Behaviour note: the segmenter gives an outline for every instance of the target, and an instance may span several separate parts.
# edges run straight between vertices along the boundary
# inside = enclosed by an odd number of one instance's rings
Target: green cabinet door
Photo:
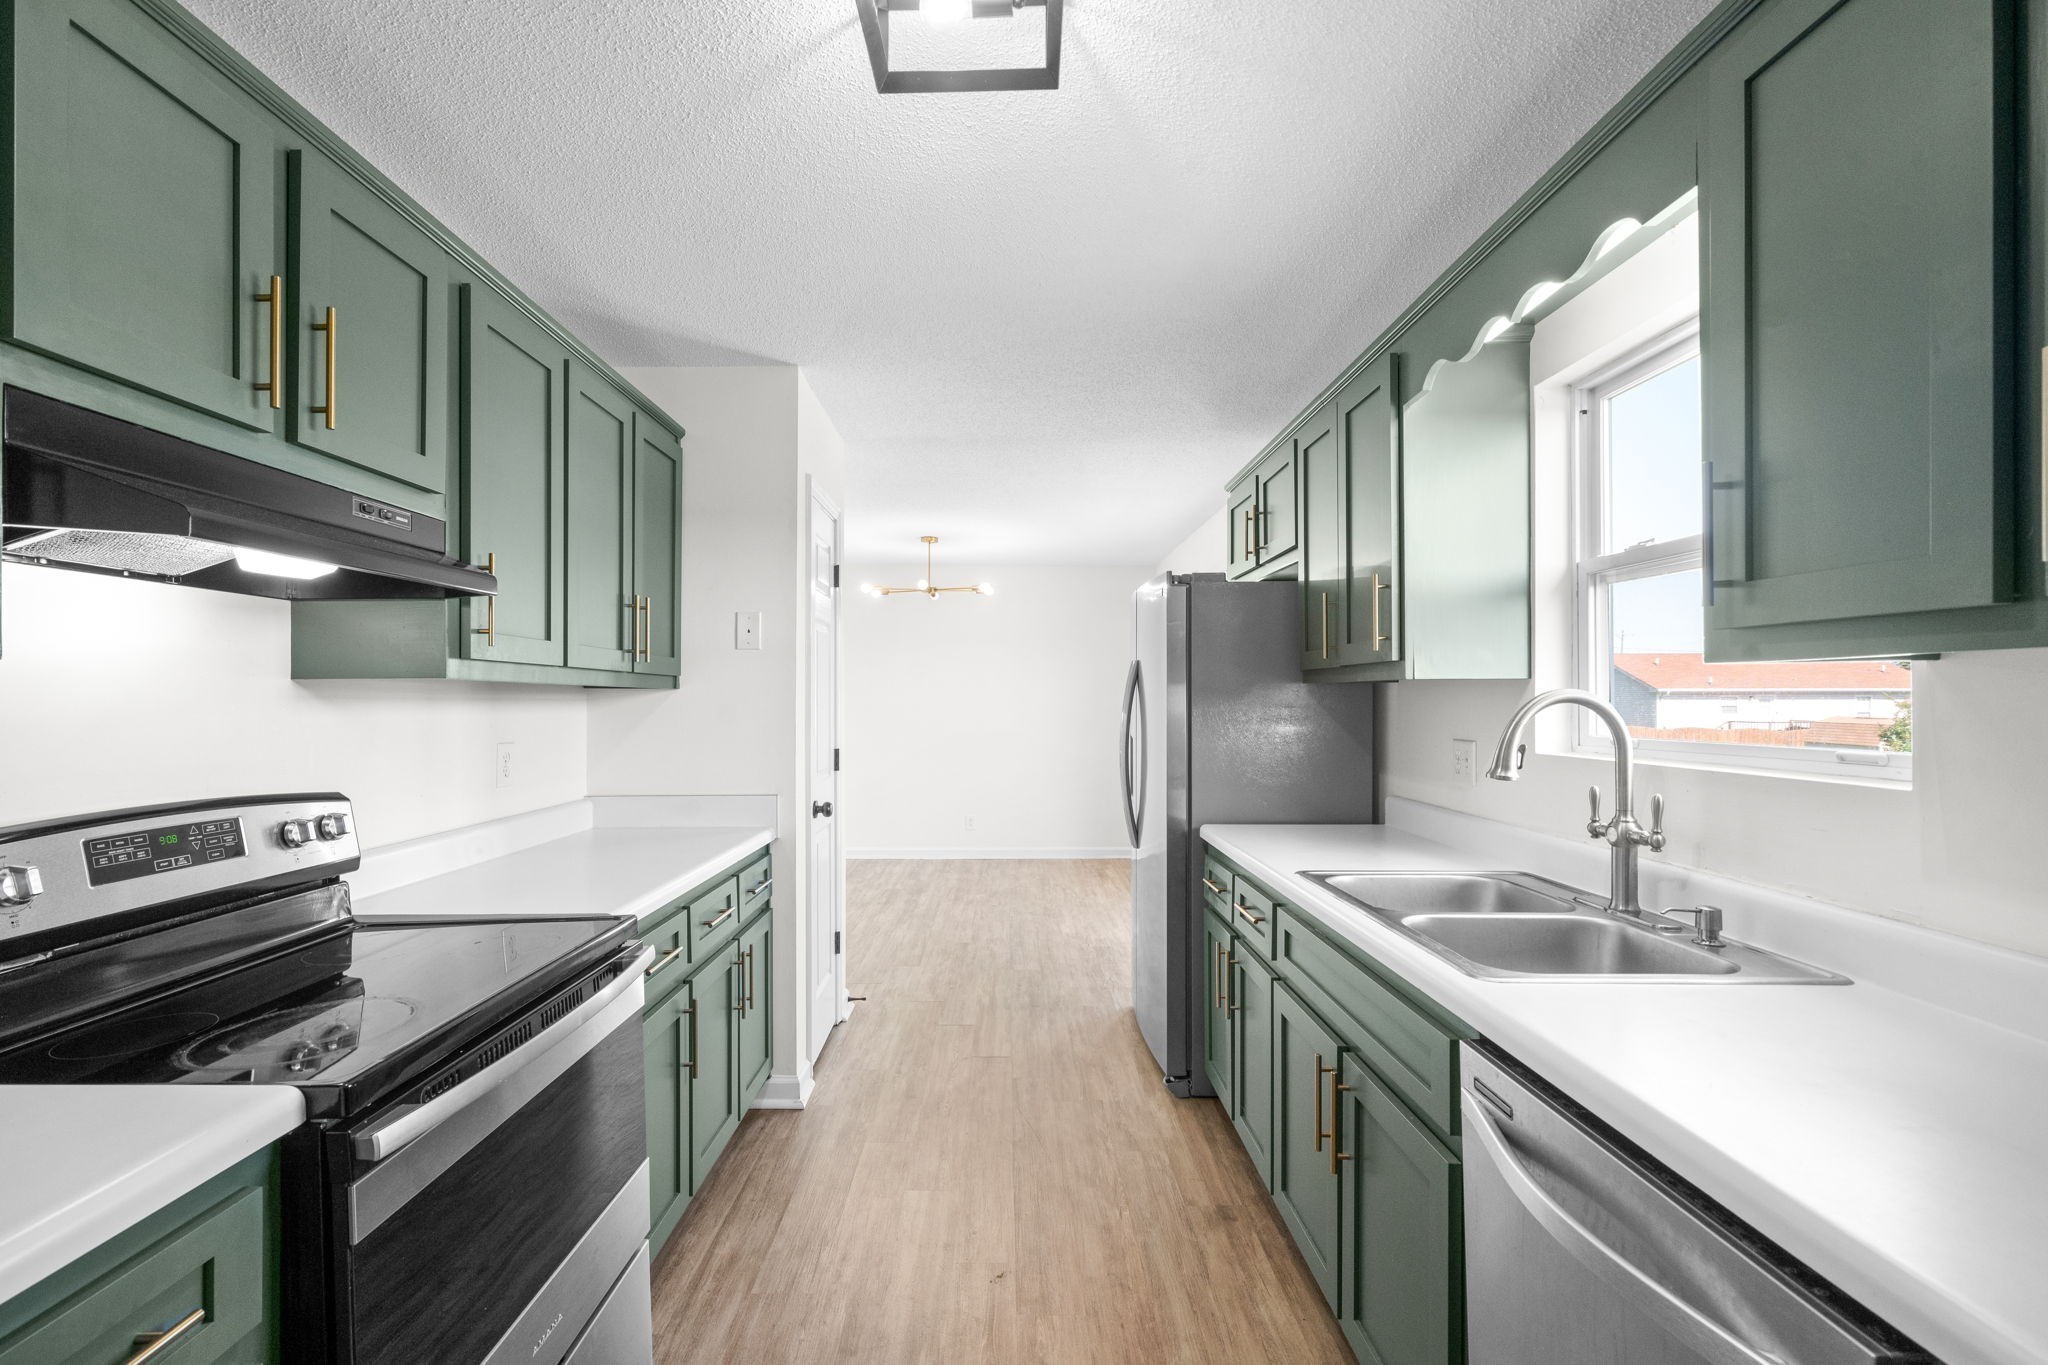
[[[316,152],[291,152],[292,254],[289,348],[296,356],[297,394],[291,406],[293,440],[327,455],[437,493],[446,487],[450,463],[448,441],[449,310],[455,263],[434,240],[377,194]]]
[[[1398,356],[1388,352],[1349,381],[1334,398],[1336,457],[1343,492],[1346,577],[1339,658],[1346,664],[1391,663],[1401,658],[1400,523],[1400,405],[1398,401]]]
[[[692,987],[686,982],[644,1016],[643,1031],[646,1080],[646,1119],[651,1205],[650,1246],[657,1251],[686,1209],[692,1189],[690,1182],[689,1118],[686,1093],[688,1064],[692,1040]]]
[[[739,1116],[735,1027],[742,996],[739,987],[739,954],[736,945],[730,945],[692,979],[693,1032],[688,1071],[689,1143],[689,1192],[694,1195],[737,1128]]]
[[[566,509],[567,659],[570,666],[630,671],[634,667],[635,635],[639,625],[633,583],[634,436],[635,408],[614,387],[582,361],[570,360],[567,399],[567,505]]]
[[[1271,1188],[1273,975],[1241,938],[1235,938],[1232,951],[1235,962],[1230,1004],[1233,1026],[1233,1090],[1230,1111],[1233,1123],[1263,1181]]]
[[[1337,1309],[1340,1256],[1340,1182],[1335,1120],[1343,1049],[1336,1038],[1282,982],[1275,985],[1273,996],[1272,1194],[1331,1309]]]
[[[2014,582],[2014,446],[2019,430],[2013,369],[2017,88],[2022,72],[2012,0],[1774,0],[1719,46],[1707,65],[1707,134],[1701,163],[1704,435],[1710,482],[1708,658],[1736,655],[1743,630],[1986,606],[2009,596]],[[1839,631],[1778,630],[1769,658],[1840,651]],[[1915,626],[1873,627],[1865,653],[1914,650]]]
[[[1235,966],[1233,938],[1226,923],[1213,913],[1203,915],[1206,960],[1205,1051],[1204,1067],[1210,1083],[1226,1115],[1234,1115],[1234,1096],[1233,1015],[1230,998],[1235,979]]]
[[[1258,568],[1257,543],[1257,483],[1248,475],[1230,488],[1227,494],[1227,531],[1229,538],[1227,577],[1234,580],[1248,576]]]
[[[1348,571],[1345,523],[1346,509],[1333,404],[1322,407],[1296,435],[1299,482],[1298,532],[1303,623],[1301,664],[1304,670],[1338,666],[1344,657]]]
[[[462,649],[466,659],[559,665],[565,661],[564,487],[566,475],[564,427],[566,351],[524,313],[487,285],[461,290],[464,338],[461,497],[461,531],[465,557],[474,564],[494,563],[500,590],[494,599],[471,599],[462,604]]]
[[[1285,440],[1264,458],[1254,471],[1253,477],[1257,492],[1256,527],[1256,549],[1260,567],[1265,568],[1292,557],[1296,553],[1298,538],[1298,492],[1299,450],[1307,435],[1305,430]]]
[[[22,343],[255,430],[282,431],[284,410],[255,385],[270,383],[273,313],[265,300],[271,276],[284,274],[276,188],[281,131],[255,104],[129,0],[28,0],[7,7],[12,24],[11,258],[6,272],[8,333]]]
[[[738,986],[740,993],[737,1032],[738,1106],[743,1112],[765,1085],[772,1067],[772,914],[764,913],[744,930],[739,943]]]
[[[1450,1365],[1463,1360],[1463,1269],[1461,1185],[1457,1160],[1420,1123],[1370,1069],[1348,1057],[1343,1061],[1339,1097],[1340,1213],[1339,1320],[1360,1359],[1377,1365]]]
[[[675,677],[680,673],[679,629],[679,596],[681,581],[681,450],[673,434],[645,413],[636,411],[634,425],[633,472],[633,579],[641,610],[641,642],[633,671]]]

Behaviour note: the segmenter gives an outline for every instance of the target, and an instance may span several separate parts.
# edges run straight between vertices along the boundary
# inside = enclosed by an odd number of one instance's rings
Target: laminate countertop
[[[4,1135],[5,1160],[0,1162],[0,1302],[4,1302],[301,1125],[305,1112],[299,1092],[290,1086],[123,1086],[24,1085],[0,1087],[0,1135]]]
[[[1796,907],[1777,911],[1799,951],[1765,938],[1766,915],[1731,912],[1728,934],[1851,975],[1852,985],[1504,981],[1475,979],[1300,874],[1311,870],[1542,870],[1477,838],[1449,843],[1388,826],[1204,826],[1201,836],[1273,892],[1412,984],[1951,1365],[2037,1365],[2048,1360],[2048,1044],[2039,1033],[1899,989],[1899,978],[1944,978],[1965,994],[1974,978],[1988,1002],[2048,964],[1838,909],[1817,936]],[[1560,877],[1581,887],[1606,885],[1598,874]]]

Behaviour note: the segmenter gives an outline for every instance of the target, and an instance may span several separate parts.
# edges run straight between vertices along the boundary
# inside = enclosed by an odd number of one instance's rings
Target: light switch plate
[[[1476,786],[1476,741],[1469,739],[1453,739],[1451,743],[1452,755],[1452,778],[1468,786]]]
[[[735,636],[735,648],[742,650],[761,650],[762,615],[759,611],[747,612],[736,613]]]

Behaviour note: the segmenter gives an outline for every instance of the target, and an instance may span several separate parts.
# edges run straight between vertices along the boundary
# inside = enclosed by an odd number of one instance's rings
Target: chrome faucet
[[[1605,840],[1611,846],[1611,885],[1608,912],[1639,919],[1645,914],[1639,898],[1638,851],[1643,845],[1660,852],[1664,846],[1662,795],[1652,798],[1652,826],[1647,832],[1636,820],[1633,810],[1634,761],[1633,742],[1624,719],[1610,703],[1579,689],[1557,689],[1538,694],[1521,705],[1508,722],[1487,775],[1498,781],[1516,781],[1527,750],[1522,737],[1533,717],[1554,704],[1570,703],[1589,709],[1607,725],[1615,749],[1615,805],[1612,817],[1603,822],[1600,815],[1601,795],[1597,785],[1590,788],[1591,817],[1586,826],[1589,837]]]

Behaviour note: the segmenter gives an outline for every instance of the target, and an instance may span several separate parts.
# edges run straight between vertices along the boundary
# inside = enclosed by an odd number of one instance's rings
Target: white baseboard
[[[754,1109],[797,1110],[803,1109],[815,1087],[815,1080],[807,1066],[800,1075],[780,1073],[772,1074],[750,1107]]]
[[[1128,846],[1087,848],[999,848],[977,849],[944,848],[849,849],[845,855],[848,860],[917,859],[938,860],[1083,860],[1106,859],[1129,860],[1133,851]]]

